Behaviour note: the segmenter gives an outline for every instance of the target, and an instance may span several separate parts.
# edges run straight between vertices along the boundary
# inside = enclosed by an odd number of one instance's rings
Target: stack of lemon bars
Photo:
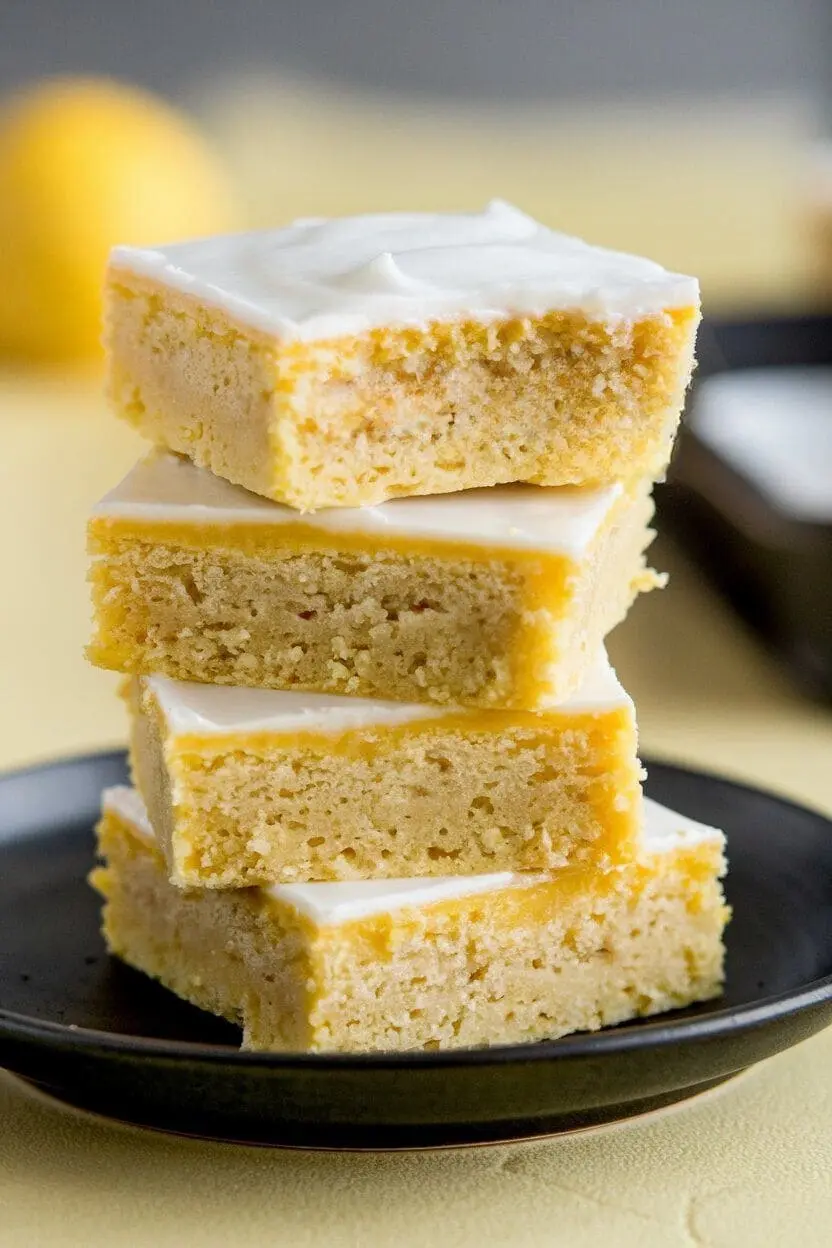
[[[196,1005],[240,1023],[245,1047],[264,1050],[343,1051],[479,1046],[550,1038],[684,1006],[720,993],[723,971],[723,835],[642,797],[634,707],[607,660],[603,641],[639,594],[660,581],[647,564],[652,483],[665,469],[689,378],[699,313],[696,281],[553,232],[501,201],[474,215],[397,214],[302,221],[278,230],[112,253],[106,284],[108,389],[113,408],[156,446],[94,510],[89,527],[95,621],[91,661],[126,674],[134,787],[105,792],[94,883],[105,899],[104,932],[110,951]]]

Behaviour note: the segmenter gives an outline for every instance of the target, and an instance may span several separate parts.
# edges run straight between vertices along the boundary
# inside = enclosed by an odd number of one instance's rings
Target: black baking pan
[[[760,319],[704,322],[699,338],[699,365],[667,483],[656,488],[659,523],[678,541],[746,623],[780,657],[805,689],[818,698],[832,701],[832,523],[804,519],[777,505],[750,476],[731,464],[696,434],[696,400],[707,380],[727,370],[832,366],[832,313]]]

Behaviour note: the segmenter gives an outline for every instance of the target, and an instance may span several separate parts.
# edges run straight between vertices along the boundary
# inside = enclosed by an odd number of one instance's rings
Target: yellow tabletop
[[[545,1144],[411,1156],[316,1155],[202,1144],[114,1126],[53,1107],[0,1073],[0,1247],[33,1246],[270,1246],[441,1245],[530,1245],[749,1248],[828,1245],[832,1215],[832,1031],[766,1064],[700,1101],[649,1121]],[[113,678],[88,668],[81,653],[88,627],[83,529],[87,509],[131,464],[140,446],[133,435],[105,414],[94,379],[4,378],[0,388],[0,767],[120,741],[124,729]],[[638,704],[644,750],[760,783],[832,811],[832,715],[802,699],[672,550],[660,549],[660,562],[673,573],[669,589],[642,599],[612,641],[613,658]]]

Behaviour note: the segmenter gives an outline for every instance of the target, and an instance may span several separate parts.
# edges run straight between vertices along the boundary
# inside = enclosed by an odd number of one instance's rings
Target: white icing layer
[[[143,686],[154,694],[160,705],[169,728],[173,733],[206,736],[233,733],[271,732],[276,733],[308,732],[337,734],[352,729],[373,726],[393,726],[421,719],[441,718],[451,712],[442,707],[325,694],[213,685],[178,681],[162,676],[140,677]]]
[[[530,887],[547,879],[547,875],[501,872],[480,875],[449,877],[426,877],[406,879],[358,881],[354,883],[327,882],[290,885],[274,885],[265,890],[275,899],[291,906],[320,926],[336,925],[380,913],[387,913],[407,907],[423,907],[465,896],[488,893],[509,888]]]
[[[104,790],[102,797],[102,810],[116,815],[129,824],[147,841],[154,841],[155,837],[145,805],[137,790],[127,786],[115,786]]]
[[[551,310],[576,310],[606,321],[628,320],[699,302],[696,280],[669,272],[649,260],[596,247],[548,229],[509,204],[494,200],[483,212],[451,214],[411,213],[376,214],[329,220],[321,218],[300,219],[287,228],[186,242],[153,249],[118,247],[111,253],[111,266],[154,280],[223,310],[238,321],[284,339],[323,340],[353,335],[384,325],[421,326],[462,316],[484,322],[516,315],[541,315]]]
[[[95,506],[93,515],[131,518],[147,522],[286,525],[299,525],[333,534],[365,534],[381,547],[386,536],[434,539],[449,543],[484,545],[493,548],[520,548],[559,553],[576,558],[585,553],[623,490],[619,483],[596,489],[523,485],[476,489],[449,494],[398,499],[370,507],[330,509],[300,516],[296,510],[260,497],[227,482],[177,456],[156,451],[138,463],[124,480]]]
[[[714,377],[700,385],[690,423],[696,434],[785,514],[807,522],[832,523],[832,368],[826,367],[777,368],[740,370]]]
[[[643,802],[643,846],[646,852],[651,853],[669,852],[683,846],[689,846],[714,841],[718,843],[720,848],[724,847],[724,835],[720,830],[677,813],[645,796]]]
[[[420,720],[440,719],[452,715],[467,715],[479,721],[483,712],[418,704],[316,693],[224,686],[177,681],[161,676],[141,677],[142,684],[156,696],[171,732],[178,734],[209,736],[221,734],[263,732],[278,733],[307,732],[337,734],[356,728],[392,726]],[[603,651],[578,690],[568,701],[552,707],[561,714],[597,711],[631,703]]]
[[[482,875],[306,884],[276,885],[265,890],[271,897],[294,908],[320,926],[331,926],[375,914],[388,913],[404,907],[420,907],[459,897],[511,888],[527,887],[551,877],[542,874],[502,872]],[[646,853],[670,853],[680,847],[711,842],[722,848],[725,836],[719,831],[696,822],[645,799],[644,807],[643,848]],[[134,791],[124,786],[104,791],[103,806],[131,824],[144,839],[151,839],[153,834],[141,800]]]

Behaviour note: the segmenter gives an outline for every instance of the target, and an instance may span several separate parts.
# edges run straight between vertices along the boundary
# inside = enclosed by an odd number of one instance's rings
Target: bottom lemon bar
[[[578,867],[547,875],[504,873],[464,877],[287,885],[228,892],[175,889],[140,799],[132,789],[120,788],[106,792],[98,835],[104,865],[93,872],[92,883],[105,898],[104,933],[110,951],[196,1005],[242,1024],[244,1048],[260,1050],[341,1051],[428,1049],[533,1041],[606,1026],[718,996],[723,978],[722,932],[728,915],[719,881],[725,867],[723,835],[647,801],[639,861],[606,873]]]

